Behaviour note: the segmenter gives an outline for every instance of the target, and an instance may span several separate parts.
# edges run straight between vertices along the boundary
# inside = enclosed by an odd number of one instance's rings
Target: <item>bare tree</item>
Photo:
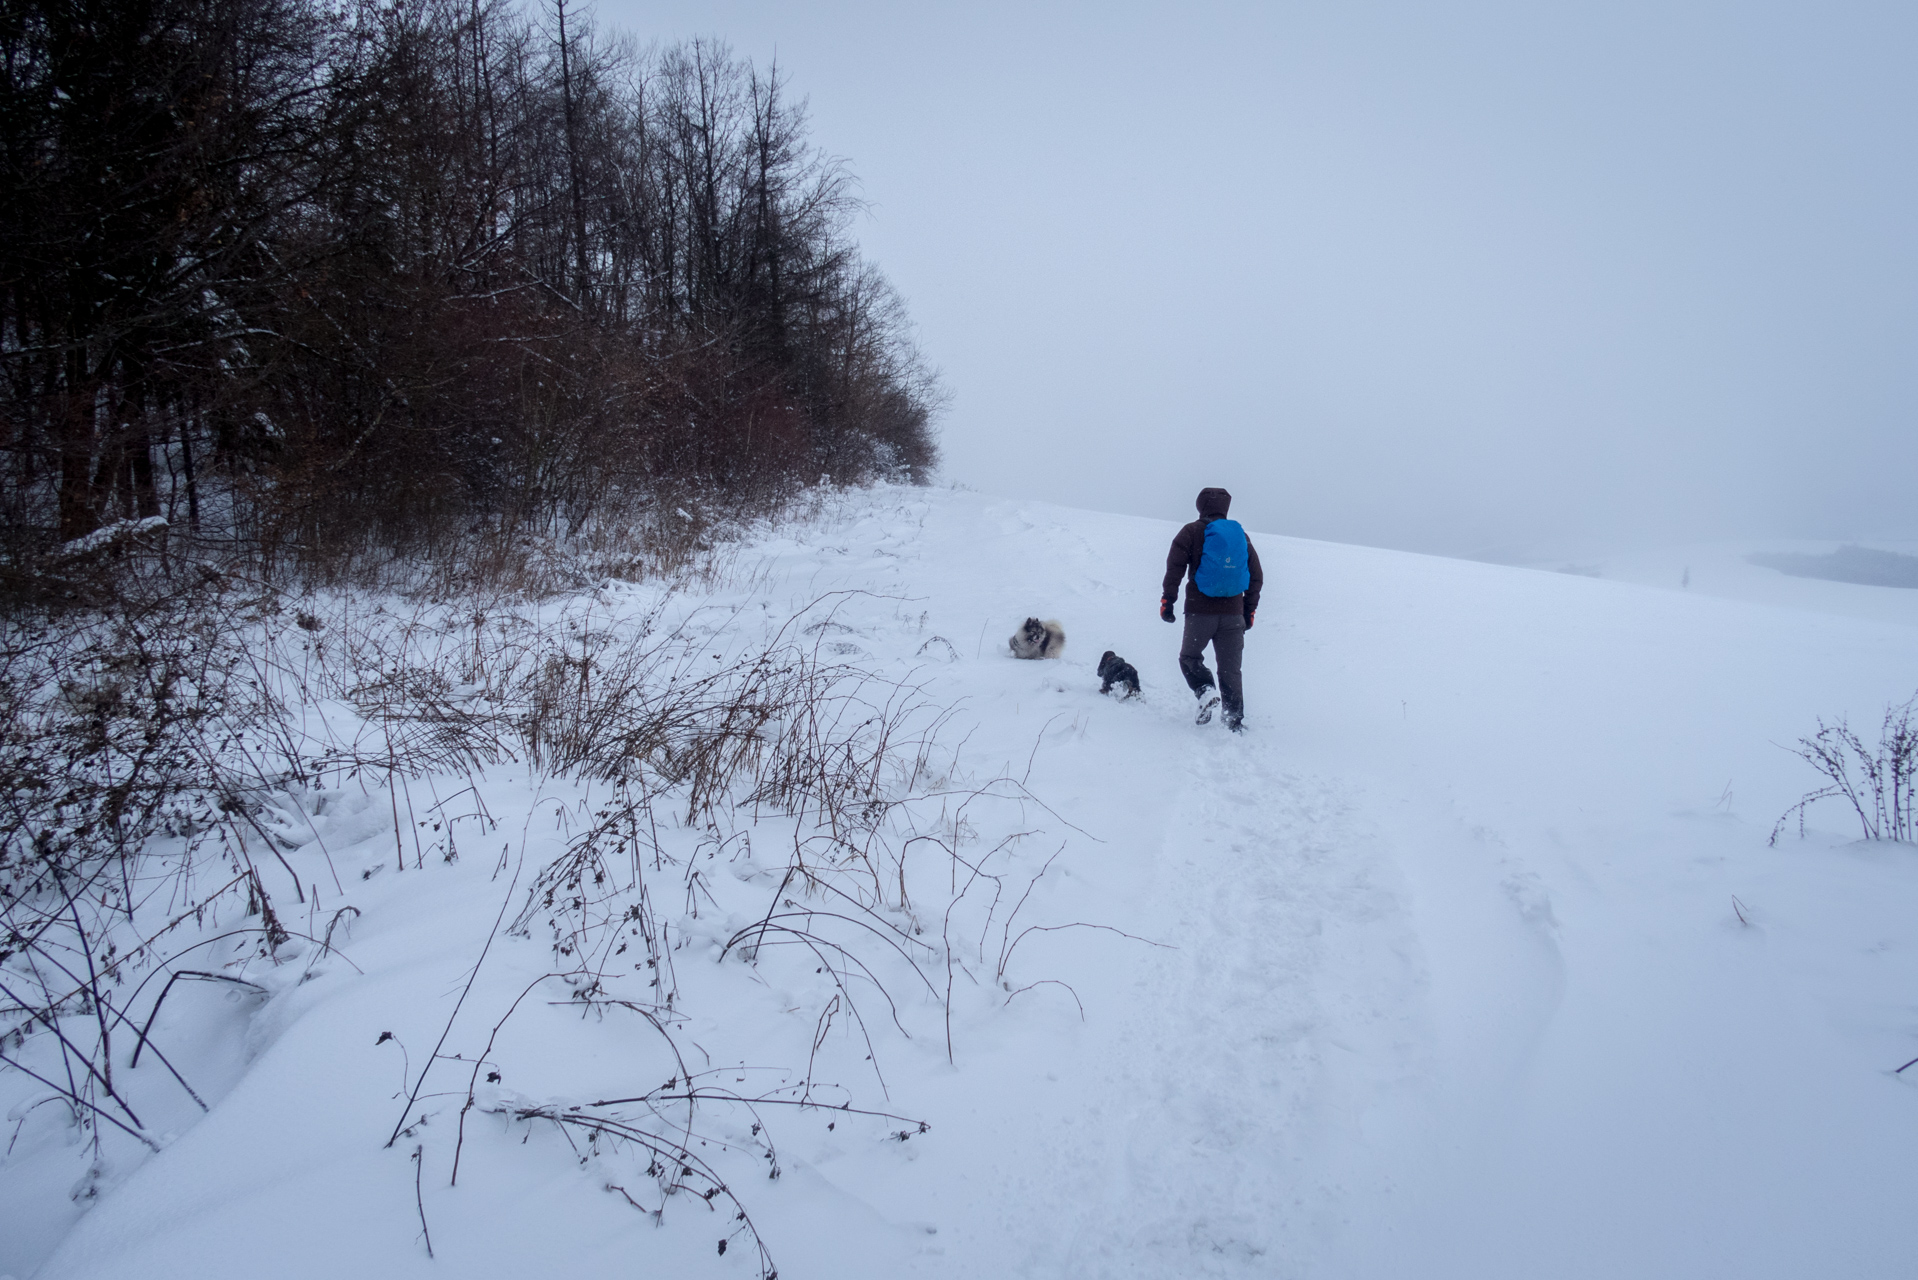
[[[814,145],[780,67],[759,70],[704,40],[646,55],[597,33],[571,0],[553,0],[550,30],[499,0],[358,0],[343,11],[308,0],[17,0],[0,14],[0,404],[7,452],[0,501],[15,559],[85,535],[107,522],[159,516],[258,548],[268,566],[375,549],[434,552],[478,527],[559,532],[613,497],[699,484],[746,499],[816,479],[928,474],[938,387],[915,348],[901,301],[845,234],[857,206],[846,169]]]

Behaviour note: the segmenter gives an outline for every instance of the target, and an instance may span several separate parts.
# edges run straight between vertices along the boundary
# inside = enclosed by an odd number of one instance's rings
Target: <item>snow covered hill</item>
[[[1867,608],[1823,611],[1259,534],[1261,512],[1241,509],[1267,571],[1266,599],[1246,648],[1247,734],[1194,725],[1156,593],[1175,519],[1150,521],[948,491],[878,488],[735,550],[719,584],[699,594],[612,585],[576,607],[614,622],[665,608],[719,655],[745,652],[797,613],[836,656],[947,708],[954,779],[1017,781],[943,827],[974,862],[1004,870],[989,936],[953,935],[954,864],[899,871],[900,937],[950,935],[930,986],[888,977],[897,1013],[850,1032],[822,970],[747,963],[727,942],[785,891],[776,839],[684,848],[711,866],[702,891],[667,905],[691,1042],[742,1096],[790,1085],[811,1055],[831,1055],[849,1111],[763,1106],[782,1177],[728,1176],[784,1277],[1904,1277],[1918,1255],[1918,1072],[1893,1073],[1918,1047],[1918,847],[1858,843],[1846,809],[1813,808],[1809,836],[1766,845],[1775,818],[1818,780],[1782,747],[1838,713],[1863,726],[1918,687],[1918,627]],[[52,1109],[15,1110],[16,1146],[0,1169],[0,1271],[52,1280],[187,1277],[754,1275],[752,1252],[715,1248],[731,1229],[724,1200],[681,1193],[663,1206],[630,1157],[533,1121],[468,1117],[458,1186],[448,1185],[468,1071],[508,1009],[553,960],[543,934],[486,940],[536,872],[537,853],[600,801],[505,767],[487,775],[487,829],[449,862],[394,839],[442,798],[367,796],[303,816],[318,837],[287,853],[327,913],[357,907],[344,958],[250,969],[260,997],[203,993],[208,1078],[224,1083],[209,1115],[182,1117],[159,1154],[97,1176],[98,1200],[81,1213]],[[485,1060],[509,1064],[492,1095],[557,1109],[660,1086],[646,1030],[538,994]],[[1012,661],[1004,640],[1027,614],[1060,619],[1070,637],[1063,661]],[[1129,703],[1099,696],[1093,666],[1107,648],[1139,667],[1146,692]],[[743,1112],[700,1134],[724,1169],[753,1160]],[[419,1068],[444,1030],[450,1062],[419,1087]],[[406,1140],[384,1146],[415,1086]],[[1886,589],[1817,584],[1864,600]]]

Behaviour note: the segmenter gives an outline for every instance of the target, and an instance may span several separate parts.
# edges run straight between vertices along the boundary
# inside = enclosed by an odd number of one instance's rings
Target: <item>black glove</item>
[[[1247,631],[1253,629],[1256,610],[1247,610],[1244,615],[1245,627]]]
[[[1176,621],[1172,600],[1168,597],[1161,600],[1160,616],[1166,623],[1172,623]]]

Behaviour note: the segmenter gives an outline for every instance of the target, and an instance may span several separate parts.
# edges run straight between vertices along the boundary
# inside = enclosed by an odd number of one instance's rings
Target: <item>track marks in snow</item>
[[[1079,1230],[1067,1275],[1305,1275],[1338,1227],[1344,1190],[1336,1170],[1347,1163],[1375,1089],[1390,1089],[1415,1054],[1404,1000],[1411,958],[1383,850],[1340,784],[1282,771],[1252,738],[1231,741],[1220,735],[1186,750],[1180,793],[1156,870],[1155,898],[1176,951],[1159,952],[1119,1040],[1129,1047],[1112,1088],[1134,1104],[1120,1172],[1108,1187],[1102,1222]]]

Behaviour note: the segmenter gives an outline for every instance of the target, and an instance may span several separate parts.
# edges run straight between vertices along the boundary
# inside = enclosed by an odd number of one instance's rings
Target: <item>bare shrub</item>
[[[637,1161],[606,1188],[657,1219],[674,1198],[724,1214],[724,1234],[772,1275],[772,1258],[725,1173],[744,1153],[778,1176],[769,1118],[788,1108],[820,1108],[882,1124],[897,1142],[925,1133],[924,1123],[860,1101],[866,1088],[887,1096],[879,1049],[886,1033],[910,1037],[929,1010],[942,1020],[948,1056],[955,979],[1005,994],[1014,918],[1043,870],[1016,882],[1027,813],[1045,811],[1019,778],[964,781],[943,734],[952,716],[918,685],[834,660],[830,642],[853,595],[830,595],[748,644],[737,616],[716,610],[615,612],[591,597],[559,611],[507,600],[454,606],[343,594],[294,598],[226,574],[189,572],[186,588],[159,571],[116,579],[153,588],[102,607],[9,618],[0,630],[0,766],[6,780],[0,850],[0,1066],[30,1075],[87,1135],[96,1171],[105,1135],[156,1149],[168,1128],[148,1114],[155,1068],[197,1109],[207,1095],[173,1066],[158,1017],[197,983],[267,999],[334,956],[357,910],[324,911],[285,858],[300,824],[347,781],[386,796],[401,840],[400,796],[409,778],[454,779],[483,811],[483,771],[500,762],[522,762],[540,779],[569,779],[588,817],[502,906],[494,937],[541,937],[552,949],[551,969],[500,1012],[484,1047],[453,1040],[464,994],[432,1052],[407,1064],[408,1099],[393,1138],[417,1132],[429,1076],[457,1059],[465,1087],[451,1177],[457,1178],[469,1112],[563,1130],[588,1152]],[[805,1069],[747,1089],[682,1055],[684,922],[711,916],[714,865],[746,856],[765,904],[710,937],[713,958],[826,980]],[[490,1088],[499,1032],[530,997],[599,1018],[635,1019],[660,1046],[669,1076],[576,1107]],[[852,1039],[848,1061],[871,1063],[866,1084],[820,1074],[821,1052],[834,1034]],[[983,851],[971,849],[987,806],[1003,806],[1009,832]]]
[[[684,902],[695,918],[712,897],[707,868],[718,854],[784,829],[792,841],[770,902],[754,923],[733,933],[719,952],[753,963],[785,946],[804,953],[804,968],[828,975],[835,991],[815,1030],[814,1055],[837,1020],[853,1027],[884,1091],[867,1005],[878,1002],[882,1019],[906,1035],[887,971],[905,975],[934,1004],[945,998],[930,976],[941,956],[912,920],[905,865],[915,847],[956,852],[956,825],[941,820],[949,771],[934,769],[937,736],[950,713],[926,702],[917,689],[823,658],[820,645],[841,596],[801,612],[757,648],[713,670],[700,669],[708,647],[686,644],[685,628],[662,628],[656,612],[633,623],[624,645],[563,624],[512,657],[495,657],[493,671],[515,670],[500,715],[518,725],[525,752],[547,769],[595,778],[604,788],[590,821],[534,879],[507,933],[548,937],[555,969],[533,985],[550,985],[583,1011],[636,1018],[656,1036],[673,1068],[664,1085],[564,1109],[482,1088],[481,1070],[498,1068],[493,1044],[520,1001],[507,1010],[480,1053],[459,1056],[468,1078],[460,1126],[472,1110],[579,1131],[591,1150],[639,1152],[655,1198],[642,1205],[626,1181],[610,1189],[657,1219],[681,1192],[732,1204],[732,1235],[749,1236],[764,1276],[772,1273],[770,1253],[719,1170],[692,1154],[697,1141],[721,1150],[757,1152],[771,1178],[781,1171],[764,1112],[785,1107],[817,1107],[890,1121],[900,1142],[927,1130],[921,1120],[853,1105],[850,1091],[816,1079],[812,1061],[796,1080],[745,1094],[688,1065],[676,1035],[685,1018],[674,957],[679,943],[663,903]]]
[[[263,823],[266,796],[300,780],[314,766],[264,665],[274,663],[274,646],[258,645],[260,597],[224,589],[217,578],[167,595],[117,599],[107,608],[58,621],[12,615],[0,627],[0,996],[0,1061],[46,1084],[88,1134],[96,1165],[103,1123],[152,1148],[156,1141],[114,1073],[114,1040],[136,1046],[128,1071],[148,1050],[197,1106],[206,1104],[149,1034],[177,976],[232,980],[180,966],[205,946],[210,921],[225,941],[273,961],[300,933],[276,905],[276,894],[304,904],[308,897]]]
[[[339,625],[269,590],[197,563],[163,564],[157,556],[92,582],[101,594],[27,607],[18,596],[0,622],[0,1063],[40,1082],[86,1135],[93,1168],[106,1166],[101,1140],[111,1131],[156,1150],[158,1133],[126,1076],[149,1056],[199,1110],[208,1104],[156,1039],[155,1020],[182,978],[266,994],[267,988],[220,969],[250,961],[268,968],[336,955],[335,934],[358,910],[338,906],[330,918],[317,915],[317,886],[305,886],[286,859],[288,831],[326,780],[358,779],[371,789],[435,771],[469,775],[512,751],[453,691],[405,666],[354,665],[364,654],[338,639]],[[351,703],[361,712],[352,733],[338,734],[336,720],[301,714],[321,697]]]
[[[1817,733],[1801,740],[1792,751],[1828,779],[1825,786],[1806,794],[1777,820],[1769,840],[1773,846],[1794,814],[1803,837],[1805,811],[1812,803],[1829,798],[1843,799],[1853,808],[1865,840],[1912,841],[1918,832],[1918,797],[1913,786],[1918,777],[1918,729],[1912,722],[1918,708],[1918,694],[1902,703],[1886,707],[1876,749],[1869,748],[1842,717],[1830,725],[1820,719]]]

